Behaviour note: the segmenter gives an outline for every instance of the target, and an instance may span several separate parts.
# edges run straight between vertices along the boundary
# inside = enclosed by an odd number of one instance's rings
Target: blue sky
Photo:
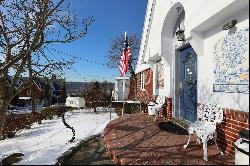
[[[94,16],[95,22],[89,26],[88,34],[81,39],[77,41],[67,45],[60,45],[54,46],[55,49],[73,55],[83,58],[102,63],[106,61],[105,57],[108,51],[111,39],[112,38],[117,36],[127,30],[128,34],[133,32],[138,34],[139,37],[141,37],[143,26],[146,8],[147,0],[78,0],[73,0],[72,8],[77,10],[77,15],[81,18]],[[79,60],[73,67],[77,72],[73,70],[66,70],[65,72],[67,81],[88,81],[95,80],[102,81],[106,80],[109,81],[114,82],[115,77],[120,75],[118,68],[116,69],[110,69],[105,66],[93,63],[88,62],[83,60]]]

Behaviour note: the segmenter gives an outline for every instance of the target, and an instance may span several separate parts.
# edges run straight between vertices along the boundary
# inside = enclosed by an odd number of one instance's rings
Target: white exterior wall
[[[250,94],[213,92],[213,86],[214,78],[213,74],[214,70],[213,55],[213,49],[216,42],[220,37],[225,36],[229,31],[222,31],[222,26],[228,21],[232,19],[237,19],[238,23],[236,25],[238,29],[249,27],[249,0],[155,0],[148,0],[148,6],[145,19],[140,50],[140,55],[136,70],[137,73],[143,70],[140,66],[142,55],[145,55],[145,60],[151,67],[155,76],[155,71],[154,60],[162,59],[165,63],[164,76],[164,90],[159,91],[159,95],[164,95],[170,97],[174,97],[175,85],[174,86],[175,70],[175,61],[174,63],[175,50],[181,43],[174,43],[174,29],[177,18],[177,12],[175,8],[178,6],[182,6],[185,11],[185,37],[197,54],[198,58],[198,103],[211,102],[215,102],[224,108],[229,108],[248,112],[249,108],[249,103],[248,98]],[[152,3],[155,3],[155,7],[153,13],[151,25],[149,26],[150,21],[148,21],[151,10]],[[158,96],[156,89],[154,88],[152,92]],[[155,88],[155,78],[153,84]],[[150,30],[146,29],[150,26]]]
[[[222,37],[227,35],[229,31],[222,31],[218,33],[211,35],[208,32],[207,37],[204,41],[204,55],[202,56],[198,56],[198,102],[200,103],[204,103],[208,102],[217,103],[223,107],[223,108],[227,108],[244,111],[248,112],[249,110],[249,94],[235,93],[213,92],[213,87],[214,79],[213,75],[214,69],[213,55],[214,47],[214,43],[215,43]],[[247,19],[237,24],[237,29],[242,29],[248,27],[249,27],[249,19]],[[241,17],[246,14],[249,15],[248,10],[243,10],[239,13],[239,17]],[[221,24],[220,26],[213,28],[210,32],[218,31],[222,28]],[[239,20],[241,19],[236,17],[238,16],[233,17]]]

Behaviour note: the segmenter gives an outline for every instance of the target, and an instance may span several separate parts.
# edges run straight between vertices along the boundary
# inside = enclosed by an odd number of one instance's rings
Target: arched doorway
[[[182,44],[184,43],[179,36],[175,35],[180,31],[185,28],[184,27],[185,11],[183,5],[178,2],[171,7],[165,19],[162,29],[161,38],[162,36],[161,47],[161,52],[162,56],[166,59],[167,63],[167,72],[168,70],[167,76],[169,80],[169,88],[167,89],[167,93],[170,98],[172,98],[172,115],[176,118],[180,118],[186,121],[193,122],[196,118],[197,94],[197,69],[196,65],[197,63],[197,59],[196,54],[190,44]],[[191,81],[193,82],[191,86]]]

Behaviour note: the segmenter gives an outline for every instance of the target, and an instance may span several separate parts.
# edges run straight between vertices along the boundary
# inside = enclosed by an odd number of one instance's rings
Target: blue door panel
[[[195,122],[197,115],[197,56],[192,47],[190,46],[180,51],[180,84],[182,84],[180,88],[180,117],[187,120],[191,122]]]

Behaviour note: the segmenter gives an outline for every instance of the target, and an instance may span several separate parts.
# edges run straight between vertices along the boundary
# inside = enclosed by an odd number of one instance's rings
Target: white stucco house
[[[167,109],[167,113],[169,117],[181,120],[187,123],[194,122],[197,116],[197,106],[202,103],[217,103],[224,111],[224,117],[225,121],[218,127],[218,142],[220,146],[226,153],[233,154],[234,150],[232,143],[238,139],[240,130],[249,129],[249,27],[249,0],[148,0],[144,24],[138,61],[136,69],[136,91],[137,99],[143,101],[151,99],[151,96],[166,96],[168,104]]]
[[[123,82],[124,78],[122,77],[116,77],[115,82],[114,92],[113,90],[112,93],[112,97],[113,101],[123,101]],[[128,99],[129,89],[130,80],[129,77],[125,77],[125,87],[124,96],[124,100],[127,100]]]

